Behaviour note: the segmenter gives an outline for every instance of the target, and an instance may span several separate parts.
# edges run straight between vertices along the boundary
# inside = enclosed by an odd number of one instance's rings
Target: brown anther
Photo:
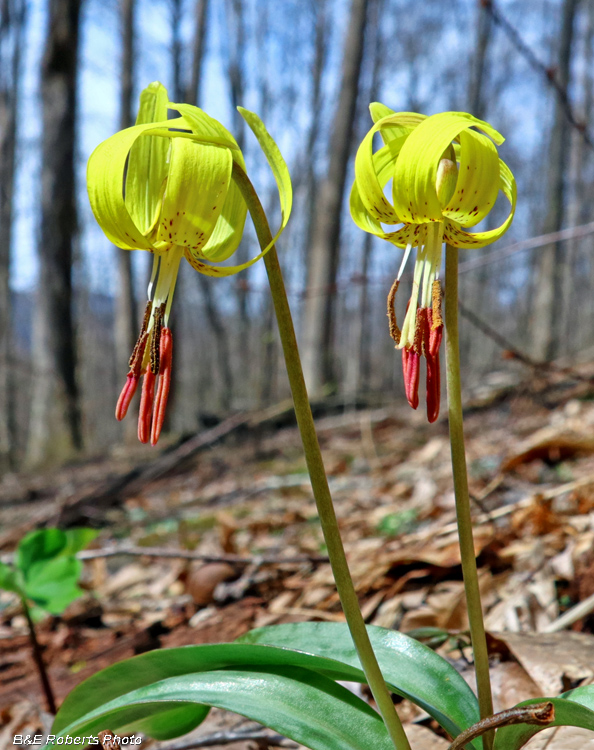
[[[141,334],[134,348],[129,361],[129,373],[136,376],[139,376],[141,369],[145,350],[148,338],[148,334],[145,329]]]
[[[413,344],[413,350],[420,355],[425,355],[429,344],[429,321],[428,316],[429,308],[418,308],[416,316],[415,330]]]
[[[443,321],[441,309],[443,295],[439,279],[435,279],[432,284],[432,318],[431,331],[443,325]]]
[[[154,322],[150,338],[150,370],[155,375],[159,374],[160,352],[160,344],[161,332],[166,305],[164,303],[154,310]]]
[[[152,302],[148,299],[145,309],[143,321],[139,335],[129,360],[130,373],[134,372],[138,374],[136,370],[138,362],[142,363],[142,359],[146,345],[148,324],[150,319],[150,315],[152,307]]]
[[[395,342],[396,346],[400,343],[401,335],[401,331],[397,324],[395,308],[395,296],[399,286],[399,280],[396,278],[391,287],[387,299],[387,314],[389,321],[389,331],[390,335]]]

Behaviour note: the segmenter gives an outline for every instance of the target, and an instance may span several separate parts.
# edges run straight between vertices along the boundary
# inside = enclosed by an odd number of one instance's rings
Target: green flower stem
[[[446,245],[445,297],[446,303],[445,317],[446,335],[446,371],[450,440],[457,519],[462,568],[476,673],[478,698],[481,718],[485,719],[493,714],[493,706],[489,673],[489,664],[473,538],[464,441],[460,369],[458,322],[458,248]],[[492,750],[493,732],[484,735],[485,750]]]
[[[56,704],[53,692],[49,678],[43,659],[41,649],[37,640],[34,624],[32,620],[29,608],[25,598],[21,596],[21,601],[23,609],[29,628],[29,637],[32,649],[34,660],[38,670],[43,689],[46,699],[49,712],[53,715],[57,714]]]
[[[264,257],[282,344],[297,421],[305,453],[306,461],[319,516],[337,589],[350,631],[367,681],[396,750],[410,750],[410,746],[384,680],[370,642],[348,566],[326,475],[305,383],[291,314],[277,254],[274,246]],[[272,239],[267,219],[259,199],[247,175],[234,163],[233,176],[248,206],[261,247],[266,247]]]

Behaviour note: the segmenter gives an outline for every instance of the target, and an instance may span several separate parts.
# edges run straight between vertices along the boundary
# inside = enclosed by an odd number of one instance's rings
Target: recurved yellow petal
[[[503,142],[503,137],[488,124],[466,113],[446,112],[427,118],[412,132],[403,145],[396,165],[393,184],[393,194],[394,208],[404,221],[413,223],[434,221],[442,219],[442,211],[436,192],[436,178],[439,161],[452,142],[471,127],[476,127],[488,135],[498,144]],[[467,142],[474,144],[478,142],[474,139]]]
[[[364,138],[357,152],[355,160],[355,175],[362,203],[373,218],[377,221],[390,224],[400,224],[402,220],[384,195],[383,186],[378,179],[374,165],[373,150],[373,138],[376,132],[381,132],[387,147],[392,147],[392,158],[395,159],[404,143],[410,135],[423,119],[422,115],[403,112],[384,117],[377,121]]]
[[[467,130],[460,133],[460,159],[458,179],[453,196],[443,210],[443,215],[468,228],[480,222],[493,208],[499,189],[499,159],[496,148],[492,141],[482,134]]]
[[[352,187],[350,197],[350,212],[355,223],[363,230],[370,232],[383,239],[387,240],[400,247],[406,246],[411,228],[407,226],[394,232],[385,232],[381,224],[364,205],[359,188],[359,182],[355,180]],[[393,141],[383,147],[373,155],[373,166],[380,188],[384,187],[391,178],[394,170],[394,158],[397,154],[402,142],[402,137],[399,142]]]
[[[145,234],[149,231],[155,221],[158,208],[164,189],[164,182],[167,172],[167,159],[170,143],[168,139],[147,136],[137,140],[130,149],[126,177],[126,186],[127,208],[136,226]],[[166,88],[160,82],[153,82],[142,91],[136,123],[138,125],[167,121],[168,97]]]
[[[132,126],[115,134],[99,145],[90,156],[87,168],[87,187],[91,206],[96,219],[110,241],[124,249],[142,249],[155,250],[154,245],[145,235],[144,223],[140,223],[142,216],[141,206],[145,203],[140,189],[127,191],[124,197],[123,180],[128,154],[139,139],[149,137],[161,137],[168,143],[170,138],[206,143],[220,140],[207,134],[199,136],[189,132],[179,132],[180,128],[186,128],[186,122],[182,117],[171,120]],[[158,202],[163,198],[163,187],[158,191]]]
[[[243,264],[234,266],[214,266],[205,264],[186,254],[186,258],[196,270],[207,275],[216,276],[230,276],[252,265],[265,255],[275,244],[288,222],[292,207],[292,186],[289,172],[285,162],[276,144],[266,129],[259,117],[254,113],[239,107],[238,110],[256,136],[272,171],[278,188],[281,211],[281,223],[279,228],[272,240],[258,255]]]
[[[189,248],[193,254],[205,246],[221,213],[231,178],[232,158],[230,149],[181,138],[173,138],[166,189],[159,216],[159,225],[157,231],[157,240],[162,243],[179,245]]]
[[[476,248],[485,246],[499,239],[507,230],[511,224],[514,216],[517,199],[517,189],[515,179],[511,171],[503,161],[499,159],[499,188],[510,202],[510,213],[504,222],[497,228],[482,232],[471,233],[466,232],[446,220],[444,231],[444,241],[460,248]]]
[[[158,131],[160,126],[164,128],[168,123],[163,122],[136,126],[120,131],[101,143],[90,156],[87,167],[87,186],[90,203],[96,219],[106,235],[116,245],[124,249],[153,249],[152,243],[144,236],[142,229],[134,221],[124,199],[123,178],[127,159],[131,148],[138,139],[151,132]],[[128,194],[132,214],[139,217],[140,211],[135,202],[140,200]]]

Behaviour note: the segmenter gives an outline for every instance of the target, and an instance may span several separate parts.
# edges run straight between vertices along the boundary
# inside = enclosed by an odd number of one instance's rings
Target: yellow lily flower
[[[427,358],[427,412],[430,423],[438,417],[440,390],[439,349],[442,335],[440,268],[443,242],[461,248],[479,248],[498,240],[511,225],[516,205],[517,193],[515,179],[506,164],[499,159],[496,146],[504,141],[503,137],[487,123],[462,112],[446,112],[427,117],[418,113],[396,112],[376,102],[370,108],[374,124],[361,143],[355,159],[355,178],[350,197],[351,217],[360,228],[405,249],[402,264],[388,296],[388,313],[391,335],[402,352],[406,394],[411,406],[417,409],[420,362],[422,354]],[[404,268],[413,248],[416,254],[412,291],[402,329],[398,329],[394,309],[394,299]],[[503,224],[495,229],[473,233],[466,230],[478,224],[493,209],[499,190],[509,200],[510,212]],[[385,145],[374,153],[373,138],[378,131]],[[392,179],[392,202],[385,196],[384,189]],[[382,225],[399,225],[387,232]]]
[[[143,326],[130,360],[130,370],[116,408],[116,417],[121,420],[125,416],[140,379],[144,374],[138,432],[140,441],[156,444],[163,424],[171,377],[172,338],[168,320],[180,262],[183,256],[198,272],[212,276],[229,276],[249,267],[271,249],[285,227],[291,211],[292,191],[288,170],[279,150],[257,115],[241,108],[240,112],[257,138],[272,170],[279,190],[282,214],[281,226],[270,244],[254,258],[240,265],[215,265],[231,257],[241,241],[248,208],[233,178],[234,170],[245,170],[244,158],[233,136],[218,122],[197,107],[169,102],[166,88],[156,81],[142,91],[136,124],[115,134],[99,145],[90,156],[87,169],[88,196],[95,218],[110,241],[126,250],[145,250],[155,255]],[[180,115],[174,119],[168,119],[169,108]]]

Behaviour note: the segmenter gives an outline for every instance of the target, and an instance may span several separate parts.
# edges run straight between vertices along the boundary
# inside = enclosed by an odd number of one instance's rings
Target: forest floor
[[[72,604],[61,618],[48,618],[39,625],[39,636],[58,701],[83,679],[114,662],[154,648],[233,640],[255,626],[307,620],[342,621],[296,428],[290,422],[281,428],[234,426],[224,438],[169,464],[157,477],[136,481],[156,454],[144,448],[118,449],[108,458],[86,461],[47,474],[6,476],[0,486],[0,555],[9,555],[20,537],[40,523],[53,523],[77,498],[94,497],[83,509],[101,529],[83,573],[85,596]],[[594,680],[594,615],[587,615],[559,632],[558,617],[594,593],[594,407],[591,369],[572,381],[564,373],[541,381],[531,379],[468,410],[465,423],[477,551],[497,711],[526,698],[551,695]],[[432,626],[448,634],[439,649],[473,685],[457,537],[446,416],[431,426],[402,404],[325,416],[318,420],[319,434],[346,549],[366,622],[406,632]],[[0,748],[12,747],[12,735],[46,732],[50,724],[28,644],[26,623],[12,594],[0,591]],[[447,748],[448,744],[428,716],[404,700],[397,703],[415,748]],[[577,732],[545,730],[528,747],[561,750],[594,748],[594,741]],[[215,711],[189,739],[253,728],[244,718]],[[190,551],[209,560],[155,557],[160,549]],[[268,744],[244,740],[230,746],[242,750]],[[118,479],[140,465],[130,483],[118,486]],[[142,747],[160,748],[169,743],[145,742]],[[110,554],[123,546],[134,548],[127,554]]]

